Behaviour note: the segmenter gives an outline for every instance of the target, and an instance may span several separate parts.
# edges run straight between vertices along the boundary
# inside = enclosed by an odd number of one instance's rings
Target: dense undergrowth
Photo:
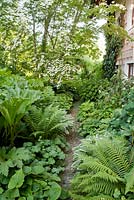
[[[116,74],[116,59],[120,50],[122,41],[126,38],[127,34],[118,24],[115,17],[115,13],[120,16],[118,20],[119,24],[124,23],[124,16],[125,8],[121,1],[79,0],[40,0],[36,1],[32,0],[2,0],[0,3],[0,56],[0,200],[71,200],[91,200],[127,200],[134,199],[133,157],[134,129],[133,82],[127,80],[123,80],[120,73]],[[62,187],[62,175],[64,171],[65,160],[65,156],[66,149],[70,147],[66,140],[75,138],[70,136],[73,132],[77,136],[77,131],[84,139],[81,145],[77,147],[74,157],[74,164],[76,175],[73,179],[69,191]],[[106,55],[102,64],[96,61],[100,58],[100,53],[97,43],[100,31],[104,33],[108,38],[106,51]],[[78,105],[81,103],[77,117],[79,128],[75,131],[74,123],[76,122],[71,115],[71,109],[74,105]],[[105,24],[98,23],[99,19],[107,20]],[[74,104],[77,100],[79,104]]]
[[[85,87],[86,93],[86,97],[81,105],[79,109],[78,118],[80,123],[79,134],[83,136],[84,138],[80,146],[76,148],[74,155],[74,167],[76,170],[76,174],[72,181],[71,189],[70,193],[73,200],[121,200],[129,200],[134,199],[134,181],[133,177],[134,165],[133,149],[134,137],[133,130],[134,132],[134,116],[133,107],[134,93],[133,80],[124,80],[119,72],[115,75],[114,75],[110,81],[101,79],[97,88],[93,79],[89,79],[88,85],[90,81],[92,81],[91,85],[95,84],[94,90],[95,92],[91,94],[92,89],[88,92],[89,87]]]
[[[62,193],[62,189],[60,185],[60,174],[64,169],[65,150],[68,146],[64,136],[69,133],[70,128],[73,126],[73,118],[67,113],[72,105],[72,98],[71,94],[60,93],[56,94],[51,86],[42,79],[28,78],[13,74],[9,71],[5,70],[0,70],[0,132],[1,136],[0,145],[0,199],[5,200],[24,200],[47,199],[54,200],[59,199]]]
[[[133,125],[134,119],[133,108],[134,92],[132,80],[124,80],[119,72],[113,76],[111,80],[103,79],[103,73],[101,69],[101,65],[97,64],[94,70],[89,69],[81,71],[73,79],[63,80],[60,86],[52,85],[49,81],[44,78],[27,77],[13,74],[7,70],[0,70],[0,132],[1,136],[0,145],[0,197],[3,200],[34,200],[38,199],[45,200],[59,200],[71,198],[74,200],[111,200],[115,199],[120,200],[130,200],[134,198],[134,180],[132,175],[134,170],[133,149],[134,137],[133,132],[134,130]],[[70,191],[66,191],[61,185],[61,175],[64,170],[65,150],[70,147],[65,139],[65,135],[71,133],[74,121],[69,113],[74,101],[81,101],[77,118],[80,124],[78,132],[83,138],[81,145],[76,148],[74,155],[74,163],[73,165],[76,170],[76,174],[73,179],[71,184]]]

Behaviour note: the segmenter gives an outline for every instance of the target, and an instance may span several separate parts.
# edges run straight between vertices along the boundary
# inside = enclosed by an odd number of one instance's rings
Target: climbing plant
[[[119,37],[121,36],[115,34],[113,35],[112,35],[108,33],[106,35],[106,55],[104,57],[103,65],[104,77],[109,79],[110,78],[116,73],[117,68],[116,64],[117,58],[121,49],[123,45],[123,39]]]

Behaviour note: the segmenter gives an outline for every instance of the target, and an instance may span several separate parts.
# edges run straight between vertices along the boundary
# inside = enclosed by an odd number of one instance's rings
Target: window
[[[133,7],[132,14],[132,25],[134,25],[134,9]]]
[[[128,70],[128,78],[134,77],[134,63],[129,63],[131,64],[128,64],[129,69]]]

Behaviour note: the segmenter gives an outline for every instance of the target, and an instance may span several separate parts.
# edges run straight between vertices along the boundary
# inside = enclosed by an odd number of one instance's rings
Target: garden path
[[[78,130],[79,124],[77,120],[77,115],[79,107],[81,103],[82,102],[75,102],[70,112],[70,113],[74,119],[74,126],[72,130],[70,132],[66,137],[67,141],[69,144],[69,148],[67,152],[66,151],[65,168],[64,173],[62,175],[62,185],[65,189],[69,189],[70,185],[70,182],[73,177],[75,172],[72,166],[73,162],[73,160],[74,148],[80,144],[80,140],[81,140],[80,136],[78,134]]]

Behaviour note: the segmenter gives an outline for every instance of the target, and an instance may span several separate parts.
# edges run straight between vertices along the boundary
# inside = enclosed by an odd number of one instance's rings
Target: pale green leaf
[[[27,200],[34,200],[33,195],[32,197],[31,195],[27,197]]]
[[[43,166],[42,166],[36,165],[38,166],[33,166],[32,169],[32,173],[35,174],[41,174],[45,171],[44,170]]]
[[[26,197],[21,197],[17,200],[26,200]]]
[[[2,189],[4,188],[0,187],[0,194],[2,194],[4,190]]]
[[[134,190],[134,167],[133,167],[130,172],[126,174],[125,178],[127,183],[126,184],[125,194],[128,194],[126,193],[130,192]]]
[[[24,179],[24,174],[21,168],[20,170],[16,171],[16,173],[11,177],[8,185],[8,189],[19,188],[23,185]]]
[[[10,189],[5,192],[4,195],[6,197],[8,197],[8,199],[15,199],[15,198],[20,196],[19,191],[17,188],[15,188],[11,190]]]
[[[48,194],[49,198],[49,200],[55,200],[59,199],[61,193],[61,189],[60,185],[55,182],[53,182],[50,189]]]

